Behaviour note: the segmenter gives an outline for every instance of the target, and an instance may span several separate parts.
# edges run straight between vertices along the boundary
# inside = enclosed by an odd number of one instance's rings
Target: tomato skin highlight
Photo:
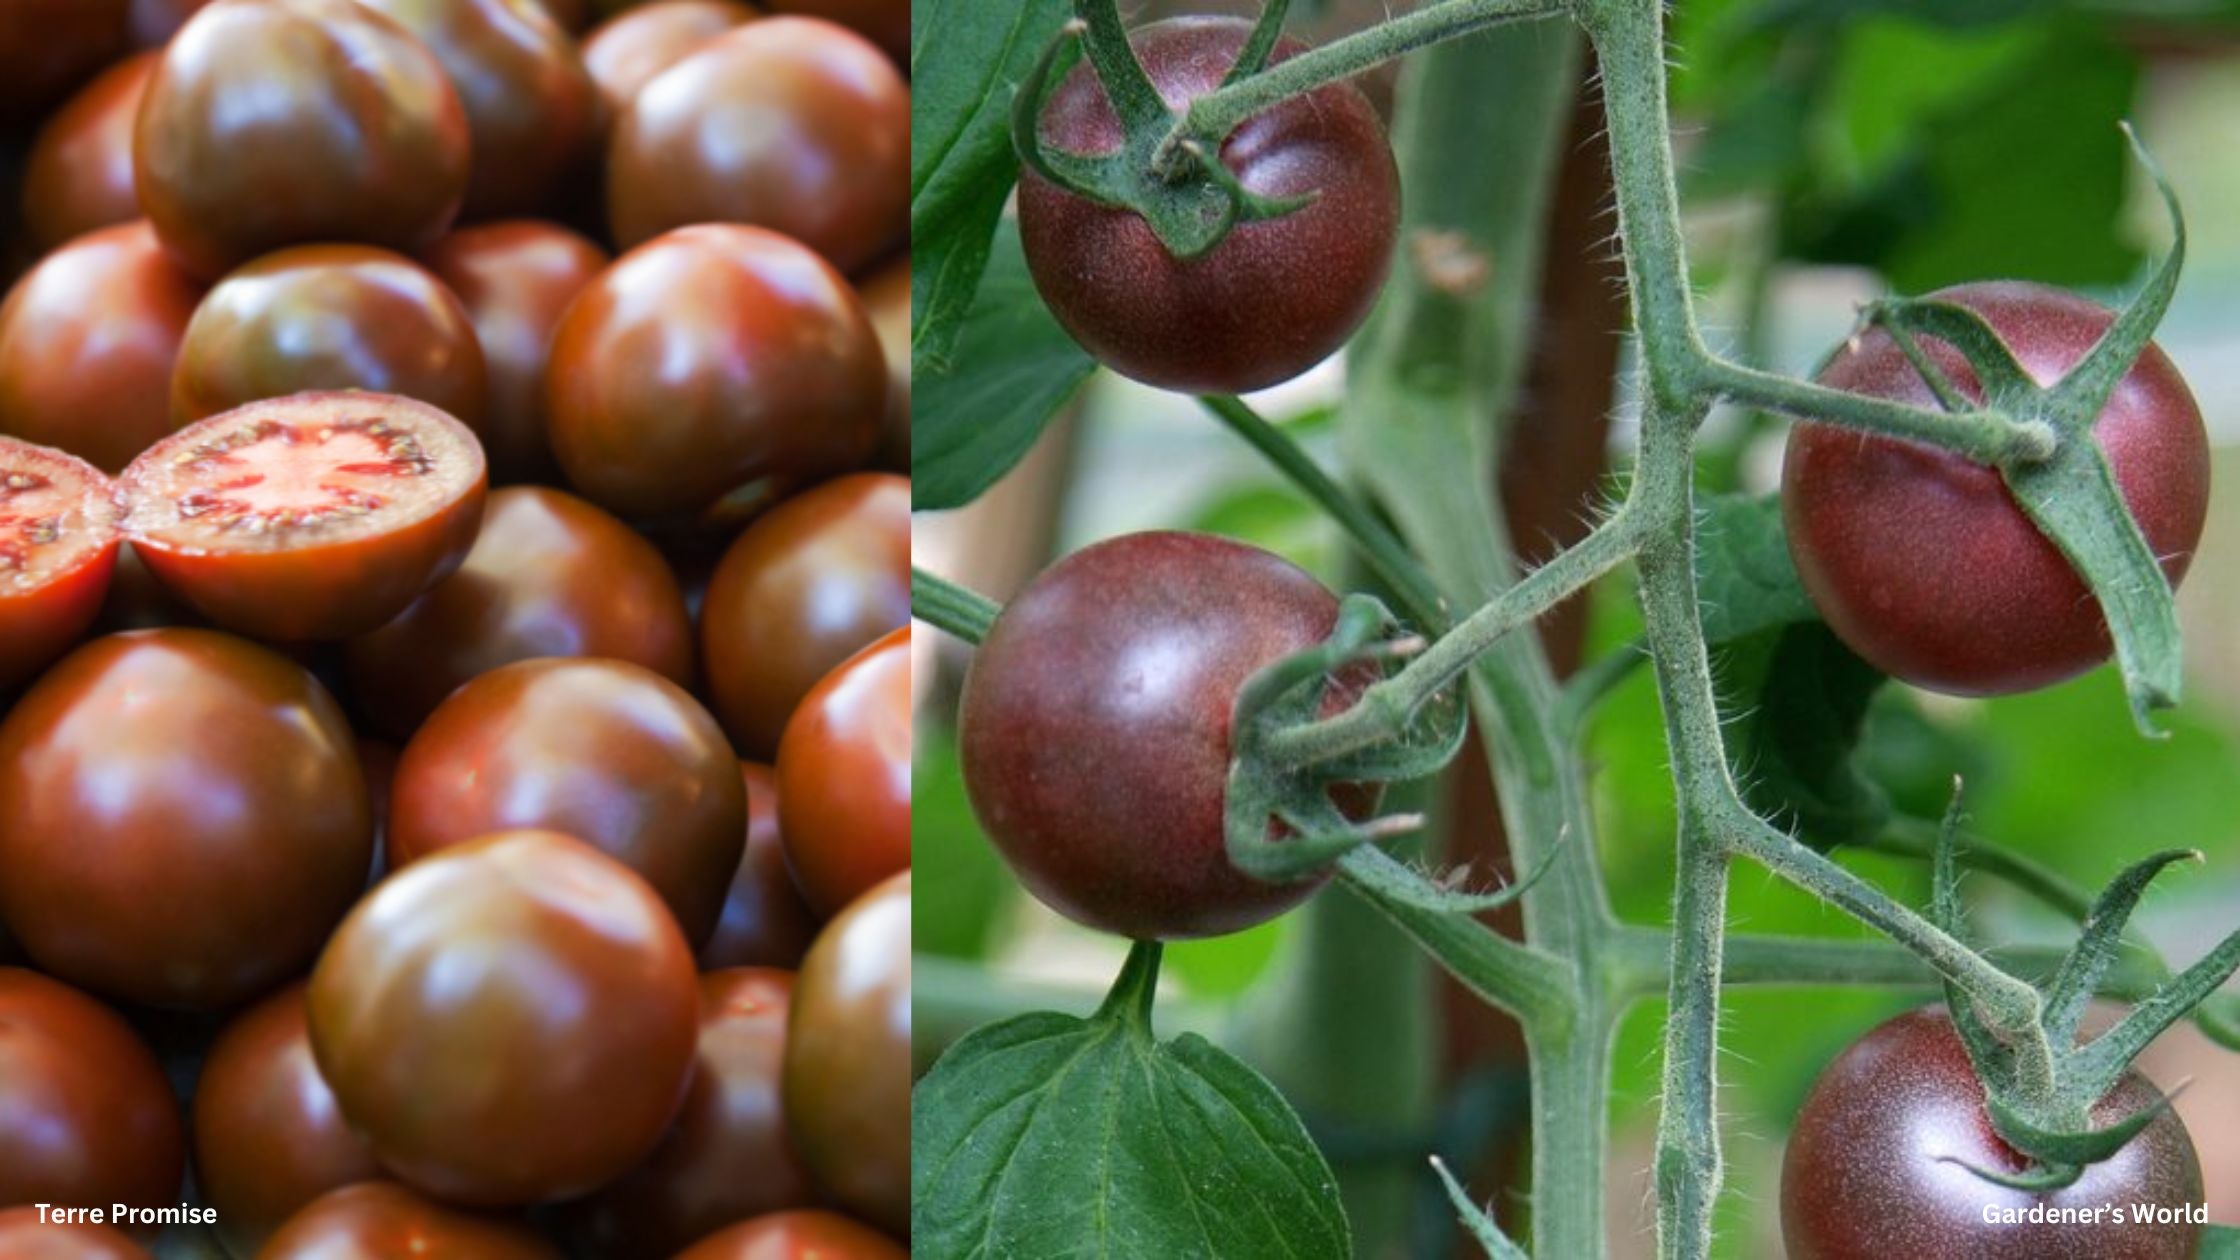
[[[2112,648],[2100,607],[2061,553],[2024,513],[1997,470],[1921,445],[1803,422],[1790,434],[1780,495],[1790,549],[1813,604],[1846,645],[1884,672],[1920,687],[1965,696],[2010,695],[2060,682],[2106,660]],[[2091,431],[2172,586],[2182,580],[2205,526],[2210,486],[2209,447],[2199,408],[2168,356],[2151,343],[2119,384]],[[2002,281],[1958,286],[1929,295],[1967,307],[1983,317],[2040,385],[2056,380],[2095,344],[2114,316],[2094,303],[2045,286]],[[1936,398],[1885,332],[1871,329],[1829,363],[1818,379],[1835,388],[1935,408]],[[1952,347],[1923,337],[1922,347],[1967,396],[1981,397],[1972,372]]]

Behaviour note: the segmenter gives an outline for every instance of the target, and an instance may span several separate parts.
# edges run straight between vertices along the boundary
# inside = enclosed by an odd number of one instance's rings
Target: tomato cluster
[[[907,360],[907,4],[890,0],[748,6],[691,0],[0,0],[0,515],[0,1256],[146,1257],[157,1240],[239,1257],[893,1258],[907,1253],[910,856]],[[131,1215],[42,1221],[37,1203]]]

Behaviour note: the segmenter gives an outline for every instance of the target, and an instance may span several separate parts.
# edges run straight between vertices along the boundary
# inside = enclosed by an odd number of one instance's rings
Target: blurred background
[[[2154,849],[2198,847],[2209,861],[2159,882],[2138,923],[2175,967],[2192,961],[2240,922],[2240,220],[2240,3],[2030,3],[2020,0],[1681,0],[1671,8],[1676,136],[1701,315],[1716,348],[1803,376],[1848,333],[1859,301],[1976,278],[2035,278],[2119,303],[2170,241],[2161,207],[2116,127],[2130,119],[2178,189],[2190,232],[2185,276],[2157,338],[2193,385],[2218,455],[2208,534],[2180,598],[2189,666],[2185,705],[2164,716],[2165,742],[2135,736],[2112,669],[2036,695],[1974,703],[1886,687],[1871,719],[1864,761],[1907,814],[1935,818],[1953,774],[1965,774],[1975,828],[2092,887]],[[1418,1032],[1365,1043],[1344,1080],[1294,1054],[1298,1035],[1341,1035],[1346,1013],[1318,1012],[1290,980],[1308,955],[1380,930],[1323,898],[1310,910],[1228,939],[1169,946],[1163,1033],[1201,1029],[1249,1057],[1292,1095],[1342,1175],[1366,1256],[1464,1255],[1421,1157],[1441,1151],[1513,1220],[1524,1152],[1522,1051],[1502,1019],[1446,993],[1428,973],[1414,992],[1360,994],[1361,1004],[1405,1005]],[[1336,531],[1191,401],[1099,374],[1021,467],[971,510],[916,519],[917,563],[1003,599],[1052,557],[1101,537],[1155,526],[1214,530],[1259,542],[1337,582],[1344,568]],[[1119,967],[1124,945],[1066,924],[1019,892],[977,831],[956,773],[950,724],[966,655],[956,642],[922,633],[915,817],[917,1035],[921,1064],[970,1026],[1032,1006],[1088,1010]],[[1585,82],[1547,244],[1541,345],[1502,477],[1512,535],[1537,555],[1571,537],[1632,447],[1625,321],[1593,87]],[[1726,1256],[1779,1255],[1775,1192],[1786,1125],[1822,1066],[1867,1026],[1926,999],[1920,992],[1790,990],[1729,993],[1722,1068],[1729,1179],[1719,1237]],[[1590,742],[1600,843],[1619,912],[1642,923],[1666,920],[1675,821],[1655,697],[1643,671],[1606,702]],[[1617,1046],[1609,1211],[1615,1255],[1653,1255],[1652,1148],[1662,1009],[1637,1009]],[[2179,1100],[2207,1171],[2212,1221],[2240,1223],[2240,1060],[2182,1024],[2141,1065]],[[1769,491],[1777,482],[1784,423],[1725,413],[1710,428],[1701,480],[1706,489]],[[1478,764],[1467,754],[1433,792],[1448,857],[1498,866],[1500,827]],[[1751,931],[1854,934],[1850,921],[1747,865],[1738,868],[1728,923]],[[1559,666],[1623,649],[1640,625],[1622,574],[1545,628]],[[1253,402],[1336,465],[1331,406],[1343,393],[1336,361]],[[2066,941],[2074,928],[2002,884],[1970,882],[1978,932],[1999,941]],[[1298,2],[1293,29],[1321,39],[1379,17],[1384,5]],[[1918,861],[1848,851],[1843,859],[1919,905],[1928,885]],[[1363,1127],[1361,1115],[1407,1115],[1408,1121]],[[1141,20],[1181,10],[1160,3],[1135,10]],[[1390,74],[1365,86],[1386,101]]]

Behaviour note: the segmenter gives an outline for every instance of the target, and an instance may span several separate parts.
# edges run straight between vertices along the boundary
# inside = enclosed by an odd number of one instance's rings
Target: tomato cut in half
[[[100,610],[116,566],[119,544],[113,482],[95,467],[62,451],[0,436],[0,691],[14,688],[61,655],[84,635]]]
[[[146,452],[122,474],[126,533],[154,576],[219,626],[283,643],[339,639],[380,627],[460,565],[479,529],[487,483],[484,453],[471,431],[436,407],[393,395],[334,392],[300,394],[248,405],[184,428]]]

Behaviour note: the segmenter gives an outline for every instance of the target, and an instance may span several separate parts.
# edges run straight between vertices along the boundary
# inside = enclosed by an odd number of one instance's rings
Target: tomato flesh
[[[112,483],[94,467],[64,453],[13,439],[0,438],[0,690],[19,685],[77,641],[97,616],[116,566],[118,546]]]

